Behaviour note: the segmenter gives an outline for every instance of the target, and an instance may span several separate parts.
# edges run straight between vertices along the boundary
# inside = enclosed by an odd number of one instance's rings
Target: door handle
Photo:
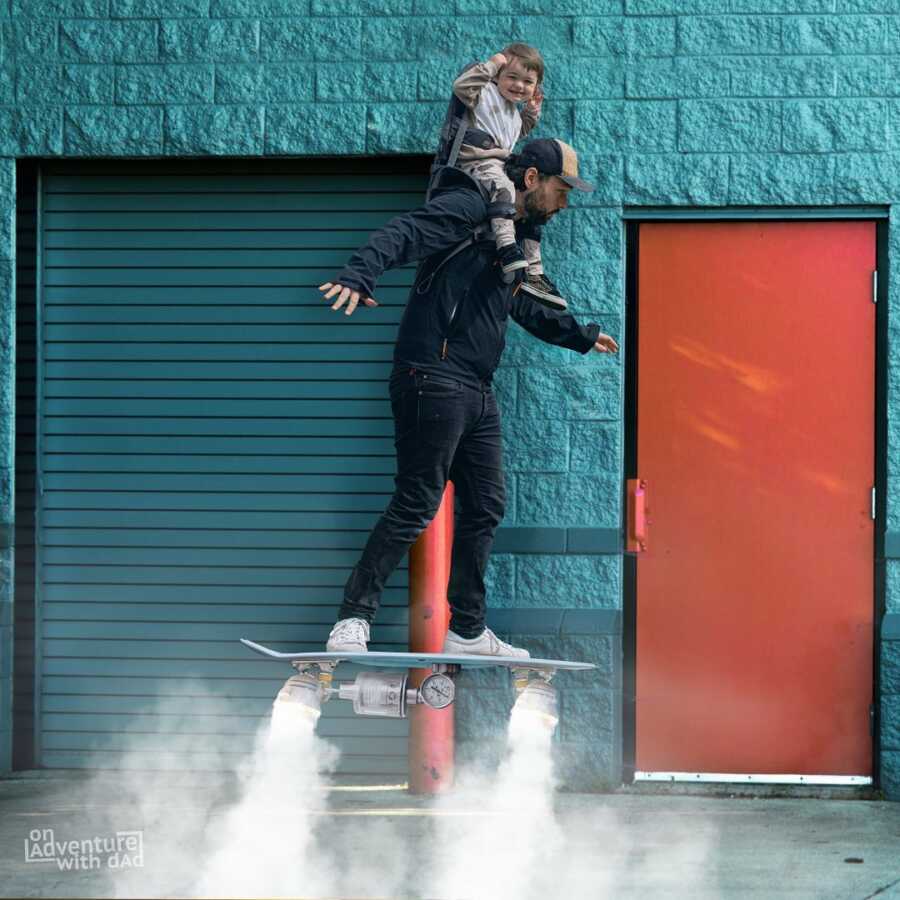
[[[627,479],[627,528],[626,553],[641,553],[647,551],[647,521],[646,492],[647,484],[643,479]]]

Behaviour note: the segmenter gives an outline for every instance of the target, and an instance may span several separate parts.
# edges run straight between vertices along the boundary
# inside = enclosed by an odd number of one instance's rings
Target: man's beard
[[[524,218],[526,223],[531,225],[540,226],[547,223],[552,214],[546,212],[539,204],[537,197],[535,196],[536,192],[533,191],[526,194],[524,198]]]

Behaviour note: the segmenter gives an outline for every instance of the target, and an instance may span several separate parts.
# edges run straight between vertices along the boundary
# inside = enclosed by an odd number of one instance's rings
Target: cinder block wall
[[[0,0],[0,490],[0,523],[8,534],[12,515],[12,260],[13,160],[18,157],[370,154],[431,152],[453,73],[464,61],[489,54],[516,37],[540,46],[548,62],[546,113],[539,134],[572,141],[599,190],[549,227],[545,250],[551,273],[565,286],[577,314],[594,318],[619,339],[624,335],[622,205],[777,205],[892,204],[900,194],[900,10],[894,0]],[[584,714],[572,717],[560,743],[578,785],[616,783],[620,776],[620,562],[615,541],[620,524],[623,371],[621,358],[580,357],[539,345],[514,329],[497,384],[504,408],[511,495],[507,527],[548,530],[508,532],[490,569],[494,606],[543,611],[528,619],[506,618],[508,629],[523,628],[548,653],[590,655],[604,665],[603,686],[567,688],[562,704]],[[892,795],[900,798],[900,626],[900,541],[888,541],[888,619],[883,646],[883,780]],[[900,331],[890,331],[889,532],[900,532]],[[461,714],[461,732],[477,735],[487,724],[488,703]],[[8,676],[0,667],[0,740],[8,746]],[[10,550],[2,549],[0,603],[9,599]],[[0,604],[0,641],[7,659],[9,615]],[[889,295],[892,312],[900,307],[900,288],[895,278]],[[895,215],[891,218],[891,250],[900,249]],[[599,615],[566,616],[572,608]]]

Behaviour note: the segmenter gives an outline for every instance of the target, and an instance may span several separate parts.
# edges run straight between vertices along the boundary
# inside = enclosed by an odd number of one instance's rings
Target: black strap
[[[466,110],[459,122],[447,162],[450,167],[455,166],[461,146],[464,141],[467,130],[467,126],[468,110]]]
[[[516,209],[515,205],[506,201],[498,201],[488,205],[487,210],[487,215],[489,219],[500,218],[513,219],[516,213]]]
[[[432,269],[424,279],[415,286],[416,293],[420,295],[429,290],[436,274],[442,267],[454,257],[468,247],[485,236],[485,234],[491,230],[484,225],[480,225],[473,231],[472,235],[465,239],[448,252],[442,258]]]

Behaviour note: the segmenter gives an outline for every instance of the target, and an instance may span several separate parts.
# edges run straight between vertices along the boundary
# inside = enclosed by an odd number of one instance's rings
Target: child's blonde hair
[[[538,84],[542,82],[544,75],[544,61],[539,51],[535,48],[520,42],[515,42],[508,45],[502,52],[510,61],[513,57],[518,59],[526,70],[534,72],[537,76]]]

